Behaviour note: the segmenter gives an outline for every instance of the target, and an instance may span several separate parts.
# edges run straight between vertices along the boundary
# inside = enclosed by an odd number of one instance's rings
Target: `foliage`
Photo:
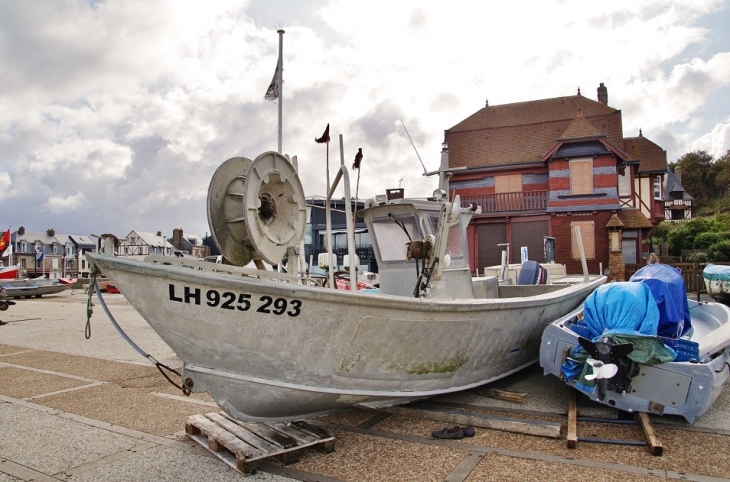
[[[677,173],[677,168],[681,168],[680,182],[686,191],[694,198],[693,209],[694,214],[698,216],[712,215],[718,212],[725,212],[730,211],[730,203],[727,199],[730,194],[730,150],[717,160],[710,154],[702,150],[698,150],[686,154],[673,163],[668,164],[671,170]],[[719,205],[715,207],[717,201],[723,201]]]
[[[730,261],[730,239],[725,239],[709,247],[707,253],[708,259],[717,262],[725,262]]]
[[[652,234],[655,243],[667,242],[670,256],[680,256],[684,250],[692,250],[691,254],[684,256],[684,262],[717,262],[730,261],[730,214],[725,213],[716,215],[711,217],[695,218],[687,222],[674,224],[667,222],[661,223]]]

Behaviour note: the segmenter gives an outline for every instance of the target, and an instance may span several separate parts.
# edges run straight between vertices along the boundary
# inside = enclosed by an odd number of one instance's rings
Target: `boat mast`
[[[277,79],[279,96],[278,103],[278,152],[283,155],[282,140],[282,118],[283,96],[283,35],[285,32],[282,28],[277,31],[279,35],[279,56],[278,60],[279,68],[279,74]]]

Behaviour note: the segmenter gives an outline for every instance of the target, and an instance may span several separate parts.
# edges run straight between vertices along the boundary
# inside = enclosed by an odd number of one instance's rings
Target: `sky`
[[[572,95],[580,88],[582,95],[595,99],[601,81],[608,89],[609,105],[622,111],[625,138],[642,134],[666,149],[669,162],[700,148],[719,158],[730,148],[730,0],[613,0],[605,3],[580,0],[450,1],[242,0],[0,0],[0,230],[22,226],[29,230],[84,235],[112,232],[123,238],[133,230],[171,234],[174,227],[199,237],[209,233],[205,202],[211,177],[220,164],[235,155],[251,159],[278,148],[278,104],[263,99],[277,64],[280,28],[283,34],[283,153],[297,156],[305,196],[326,195],[327,148],[313,141],[330,124],[329,166],[332,178],[340,163],[339,135],[343,139],[344,162],[350,168],[358,148],[363,150],[362,170],[349,172],[353,190],[361,199],[383,193],[386,188],[403,187],[407,196],[427,196],[438,186],[437,178],[422,175],[438,168],[444,131],[486,106]]]

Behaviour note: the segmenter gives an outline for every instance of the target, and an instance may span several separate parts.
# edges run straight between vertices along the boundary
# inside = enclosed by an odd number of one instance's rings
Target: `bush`
[[[725,262],[730,261],[730,239],[724,239],[710,246],[707,251],[707,255],[710,261],[717,262]]]
[[[694,249],[706,249],[715,244],[716,244],[725,239],[730,239],[730,233],[724,232],[708,231],[697,234],[694,239]]]

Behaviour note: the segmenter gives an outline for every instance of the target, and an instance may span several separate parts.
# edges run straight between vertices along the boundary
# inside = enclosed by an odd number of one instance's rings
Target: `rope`
[[[168,382],[183,392],[186,396],[191,394],[190,389],[178,384],[170,378],[167,372],[173,373],[182,379],[182,375],[179,371],[168,366],[158,361],[151,355],[147,353],[131,340],[131,339],[124,331],[115,319],[108,308],[98,288],[96,279],[97,275],[96,269],[92,266],[92,278],[89,286],[87,302],[87,320],[85,334],[87,339],[90,339],[91,333],[91,329],[90,320],[93,312],[91,300],[93,291],[96,291],[98,299],[108,318],[112,324],[127,343],[141,355],[153,363],[158,370]]]

